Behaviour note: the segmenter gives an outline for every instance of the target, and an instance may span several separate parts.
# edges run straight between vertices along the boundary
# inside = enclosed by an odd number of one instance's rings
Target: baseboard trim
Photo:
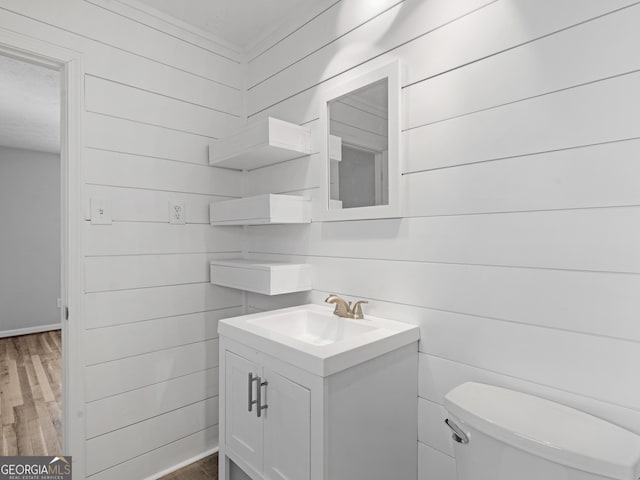
[[[62,328],[62,324],[51,324],[53,325],[48,325],[32,327],[4,331],[0,331],[0,338],[10,337],[44,332],[49,331],[55,330],[59,330]]]
[[[211,449],[188,459],[180,463],[148,477],[143,480],[156,480],[162,477],[170,474],[202,459],[219,451],[219,447],[215,447]]]

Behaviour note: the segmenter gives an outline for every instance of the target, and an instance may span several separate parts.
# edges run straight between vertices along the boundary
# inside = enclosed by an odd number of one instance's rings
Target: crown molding
[[[240,63],[243,57],[243,49],[236,45],[212,33],[189,24],[156,9],[137,0],[83,0],[87,2],[121,15],[168,34],[198,46],[202,48]]]

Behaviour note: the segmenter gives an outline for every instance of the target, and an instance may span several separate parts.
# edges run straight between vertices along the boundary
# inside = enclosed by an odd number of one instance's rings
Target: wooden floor
[[[58,455],[62,453],[61,444],[61,331],[48,332],[0,339],[0,455]]]
[[[61,334],[60,330],[42,333],[0,339],[0,456],[15,455],[57,455],[61,453]],[[217,480],[217,453],[161,478],[161,480]]]
[[[216,453],[173,473],[161,478],[160,480],[217,480],[218,456]]]

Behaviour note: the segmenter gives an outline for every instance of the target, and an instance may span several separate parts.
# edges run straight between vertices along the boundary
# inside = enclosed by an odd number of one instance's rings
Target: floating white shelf
[[[309,127],[297,125],[271,117],[266,118],[244,128],[231,136],[215,141],[209,145],[209,163],[214,166],[245,170],[250,170],[270,165],[287,160],[311,154],[311,132]]]
[[[253,225],[276,224],[307,223],[311,222],[310,209],[310,201],[301,196],[274,194],[265,194],[255,196],[210,203],[210,219],[211,225]]]
[[[216,260],[211,262],[210,267],[211,283],[217,285],[268,295],[274,295],[311,290],[311,266],[307,264],[294,264],[274,262],[263,262],[256,260],[234,259],[232,260]]]

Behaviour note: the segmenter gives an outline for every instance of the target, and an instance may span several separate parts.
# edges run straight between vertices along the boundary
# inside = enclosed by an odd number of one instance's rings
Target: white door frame
[[[84,252],[82,236],[83,217],[82,200],[83,179],[81,170],[82,146],[82,130],[84,63],[81,53],[5,29],[0,27],[0,53],[39,64],[59,68],[61,73],[61,156],[62,230],[62,335],[63,354],[62,363],[63,432],[63,455],[73,455],[73,478],[85,479],[84,464],[85,431],[84,424],[84,386],[82,344],[83,324],[83,299],[84,289],[83,260]],[[69,310],[69,320],[65,319],[65,309]]]

